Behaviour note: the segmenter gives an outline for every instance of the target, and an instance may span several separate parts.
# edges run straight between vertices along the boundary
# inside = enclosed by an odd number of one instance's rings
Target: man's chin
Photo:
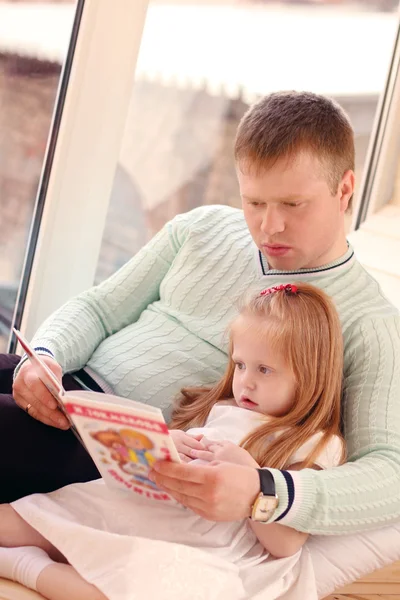
[[[267,254],[265,257],[267,261],[270,270],[289,271],[296,271],[302,268],[300,265],[298,260],[295,260],[293,257],[284,259],[283,257],[278,258],[274,257],[269,257]]]

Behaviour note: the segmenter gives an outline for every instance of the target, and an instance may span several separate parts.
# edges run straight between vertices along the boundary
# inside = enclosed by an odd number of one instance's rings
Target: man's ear
[[[345,172],[339,185],[340,203],[341,212],[345,213],[347,209],[350,208],[350,203],[352,199],[354,193],[355,183],[355,174],[351,169]]]

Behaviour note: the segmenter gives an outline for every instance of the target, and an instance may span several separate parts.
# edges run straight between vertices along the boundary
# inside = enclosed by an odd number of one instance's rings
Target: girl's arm
[[[284,525],[277,523],[268,524],[258,523],[249,519],[250,526],[260,542],[268,552],[276,558],[282,558],[294,555],[303,545],[307,539],[309,534],[297,531]]]
[[[276,558],[282,558],[294,555],[301,548],[308,538],[309,534],[301,532],[287,526],[277,523],[265,524],[253,521],[249,519],[250,526],[260,542],[268,552]],[[300,464],[298,463],[287,468],[291,471],[300,470]],[[321,470],[319,466],[314,465],[310,468],[317,470]]]

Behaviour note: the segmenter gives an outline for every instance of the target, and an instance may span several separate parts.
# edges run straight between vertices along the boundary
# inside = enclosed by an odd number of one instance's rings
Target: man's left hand
[[[260,489],[259,477],[255,468],[226,462],[212,462],[208,465],[177,463],[166,461],[160,461],[154,464],[150,476],[157,486],[164,490],[180,503],[189,508],[205,519],[217,521],[236,521],[250,516],[251,508]]]

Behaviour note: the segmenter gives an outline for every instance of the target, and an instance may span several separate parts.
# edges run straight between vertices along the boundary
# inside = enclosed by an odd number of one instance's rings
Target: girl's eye
[[[270,369],[268,367],[264,366],[260,366],[259,369],[262,374],[266,374],[270,373]]]
[[[243,370],[245,366],[244,363],[240,362],[236,362],[235,365],[238,370]]]

